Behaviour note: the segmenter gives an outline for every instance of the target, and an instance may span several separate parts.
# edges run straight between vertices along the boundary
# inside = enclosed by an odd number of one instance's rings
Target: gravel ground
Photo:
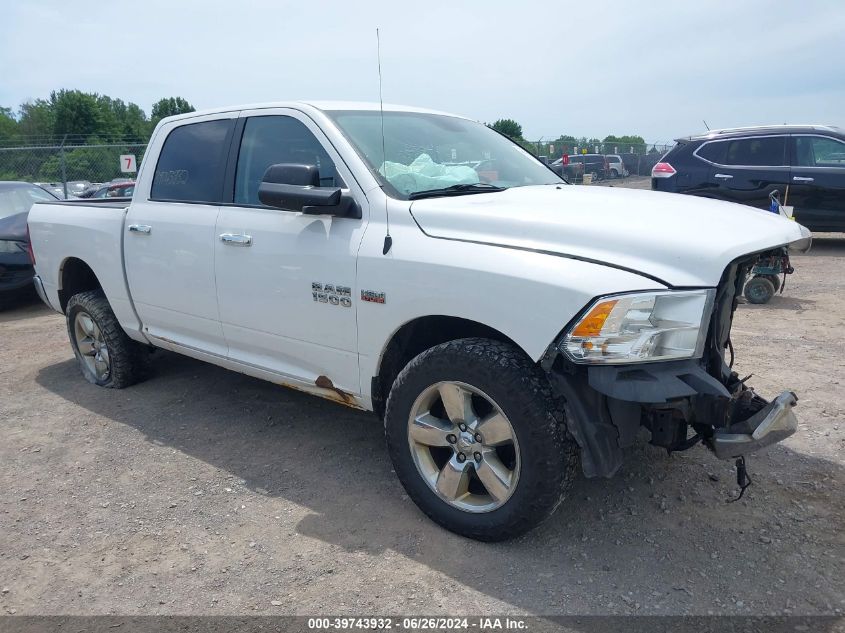
[[[845,607],[843,563],[845,407],[841,401],[845,379],[845,275],[845,237],[820,237],[811,255],[794,259],[797,270],[783,294],[765,306],[741,305],[733,327],[738,367],[766,397],[788,388],[799,393],[800,430],[794,437],[748,460],[754,484],[739,503],[725,503],[737,492],[731,464],[717,461],[702,447],[670,456],[642,441],[627,453],[623,471],[612,480],[579,480],[559,512],[541,528],[511,543],[485,545],[447,533],[426,519],[406,497],[391,470],[379,423],[370,415],[169,353],[156,355],[154,378],[127,390],[113,392],[83,381],[72,358],[62,317],[31,301],[0,313],[0,613],[35,614],[712,614],[842,614]]]

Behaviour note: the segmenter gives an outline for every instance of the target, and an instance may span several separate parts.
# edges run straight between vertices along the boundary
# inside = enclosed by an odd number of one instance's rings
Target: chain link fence
[[[65,140],[56,144],[23,144],[11,147],[0,147],[0,180],[13,180],[39,183],[47,186],[61,197],[74,197],[90,186],[120,179],[133,179],[146,149],[146,142],[138,139],[83,144]]]

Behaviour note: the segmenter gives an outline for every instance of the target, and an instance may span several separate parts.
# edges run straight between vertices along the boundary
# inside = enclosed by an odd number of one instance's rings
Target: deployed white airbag
[[[474,168],[462,165],[446,165],[434,162],[428,154],[422,153],[409,165],[389,161],[385,161],[378,171],[399,191],[404,194],[433,189],[438,189],[458,184],[471,184],[479,182],[479,177]]]

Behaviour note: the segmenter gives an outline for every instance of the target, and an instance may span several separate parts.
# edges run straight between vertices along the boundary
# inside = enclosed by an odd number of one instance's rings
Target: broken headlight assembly
[[[716,289],[647,292],[604,296],[596,299],[578,320],[566,330],[558,346],[575,363],[596,363],[619,364],[694,358],[702,355],[707,329]]]

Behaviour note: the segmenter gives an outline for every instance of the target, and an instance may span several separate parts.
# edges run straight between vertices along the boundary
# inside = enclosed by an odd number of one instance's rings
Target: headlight
[[[0,240],[0,253],[13,253],[26,252],[26,243],[17,241]]]
[[[628,363],[701,357],[707,330],[707,324],[712,308],[715,289],[703,290],[654,292],[605,296],[597,299],[577,322],[567,330],[560,343],[560,348],[574,361],[580,363]]]

